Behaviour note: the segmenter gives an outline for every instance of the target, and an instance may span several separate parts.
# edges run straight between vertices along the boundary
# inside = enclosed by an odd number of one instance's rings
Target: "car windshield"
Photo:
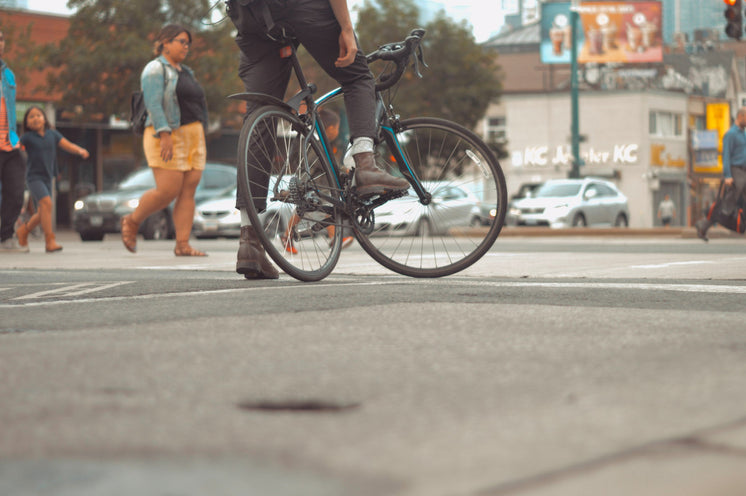
[[[118,189],[126,190],[137,189],[146,189],[153,188],[155,184],[154,178],[150,168],[135,172],[128,177],[119,185]]]
[[[571,197],[576,196],[579,192],[582,184],[566,183],[545,183],[532,195],[537,198],[558,197]]]

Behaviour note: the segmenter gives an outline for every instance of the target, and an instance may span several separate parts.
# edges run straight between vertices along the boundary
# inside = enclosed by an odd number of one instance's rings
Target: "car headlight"
[[[78,200],[74,202],[74,210],[79,211],[84,209],[85,207],[85,202],[82,200]]]
[[[489,212],[490,217],[492,218],[496,217],[497,210],[495,209],[491,209]]]
[[[139,203],[139,198],[134,198],[124,202],[124,205],[134,210],[138,207]]]
[[[521,212],[522,211],[518,208],[510,208],[509,213],[513,216],[520,216]],[[491,214],[492,216],[492,212],[491,210]]]

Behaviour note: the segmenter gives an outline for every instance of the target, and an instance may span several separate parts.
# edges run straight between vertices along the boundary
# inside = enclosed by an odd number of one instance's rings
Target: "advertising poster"
[[[640,2],[584,2],[580,4],[579,11],[584,41],[578,55],[578,62],[583,63],[593,62],[602,63],[638,63],[661,62],[663,57],[661,28],[662,24],[661,3],[656,1],[642,1]]]
[[[571,2],[559,2],[557,3],[543,3],[541,14],[541,39],[540,50],[541,62],[545,64],[571,64],[571,36],[570,13]],[[582,46],[582,33],[578,28],[578,46]]]
[[[722,151],[722,138],[731,126],[731,120],[730,107],[729,103],[709,103],[706,107],[706,129],[717,132],[716,140],[716,144],[718,152]],[[719,174],[722,173],[722,157],[718,154],[717,162],[714,164],[694,164],[694,172],[701,173]]]

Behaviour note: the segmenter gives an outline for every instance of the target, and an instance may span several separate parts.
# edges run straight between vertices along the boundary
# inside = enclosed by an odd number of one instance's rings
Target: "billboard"
[[[639,2],[581,2],[579,9],[584,41],[578,55],[578,62],[583,63],[591,62],[604,63],[639,63],[662,62],[663,57],[662,40],[662,16],[661,3],[656,1],[643,1]]]
[[[663,58],[662,37],[662,10],[660,1],[621,2],[611,1],[580,2],[578,9],[579,21],[577,28],[578,63],[594,62],[599,63],[638,63],[661,62]],[[570,47],[571,48],[570,2],[542,3],[540,55],[542,63],[549,64],[561,63],[566,64],[571,63]]]
[[[567,64],[571,63],[571,45],[570,2],[559,2],[557,3],[543,3],[541,9],[541,20],[540,24],[541,34],[540,50],[541,62],[547,64]],[[578,46],[582,45],[578,42]]]

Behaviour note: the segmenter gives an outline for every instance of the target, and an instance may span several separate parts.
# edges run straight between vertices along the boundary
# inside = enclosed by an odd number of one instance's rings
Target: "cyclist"
[[[283,99],[291,73],[290,61],[280,55],[281,45],[274,41],[275,34],[284,30],[302,44],[325,71],[342,86],[349,120],[355,169],[353,181],[359,195],[373,194],[408,189],[409,181],[388,174],[376,167],[373,152],[375,129],[375,81],[367,65],[365,56],[358,48],[346,0],[228,0],[228,12],[237,29],[236,42],[240,50],[239,74],[247,91],[263,93]],[[244,195],[240,180],[236,206],[241,212],[241,234],[237,260],[236,271],[249,279],[278,278],[279,274],[266,256],[261,243],[254,233],[243,199]],[[265,177],[251,180],[251,184],[268,182],[270,163]],[[257,105],[248,102],[246,112],[247,117]],[[257,205],[258,210],[263,210],[266,205]]]

